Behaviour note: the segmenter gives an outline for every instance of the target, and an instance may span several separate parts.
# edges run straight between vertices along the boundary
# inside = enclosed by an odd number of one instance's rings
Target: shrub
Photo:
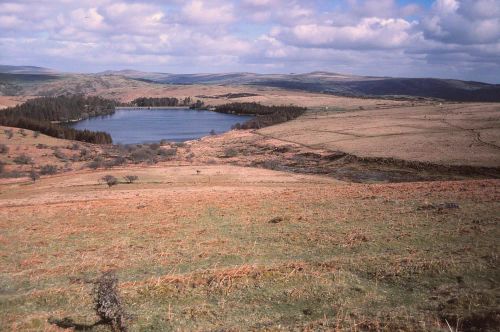
[[[118,184],[118,179],[115,177],[111,175],[107,175],[101,178],[101,180],[105,182],[108,186],[109,187],[113,186]]]
[[[88,167],[92,169],[96,169],[104,166],[104,159],[102,157],[98,156],[94,159],[94,160],[87,164]]]
[[[41,166],[40,170],[40,174],[43,175],[51,175],[56,174],[58,170],[56,165],[50,165],[48,164],[46,165]]]
[[[275,160],[266,160],[261,164],[263,168],[274,170],[279,170],[282,168],[279,162]]]
[[[177,149],[175,148],[170,148],[168,149],[162,148],[158,150],[158,154],[164,157],[172,157],[176,155],[177,153]]]
[[[160,148],[160,144],[156,143],[153,143],[149,145],[150,149],[153,150],[158,150]]]
[[[14,158],[14,163],[19,164],[31,164],[33,163],[33,159],[25,154],[22,154]]]
[[[217,134],[216,133],[214,129],[213,129],[208,133],[213,136]]]
[[[7,154],[9,150],[8,146],[4,144],[0,144],[0,154]]]
[[[29,174],[30,179],[34,182],[40,178],[40,176],[36,171],[32,169]]]
[[[0,172],[1,177],[4,178],[21,178],[26,176],[27,175],[23,172],[18,171],[14,170],[15,171],[6,172],[4,169],[4,173]]]
[[[138,180],[138,176],[134,175],[127,175],[123,178],[125,179],[127,183],[133,183],[133,182]]]
[[[24,129],[19,129],[18,133],[24,137],[28,136],[27,135],[27,134]]]
[[[38,138],[40,134],[40,132],[38,131],[34,131],[33,133],[33,137],[36,138]]]
[[[118,156],[107,162],[105,164],[106,167],[110,167],[119,166],[125,164],[126,164],[127,159],[121,156]]]
[[[80,160],[88,160],[91,156],[91,152],[89,150],[85,149],[81,149],[80,152]]]
[[[36,148],[39,149],[48,149],[49,147],[48,145],[39,143],[39,144],[36,145]]]
[[[225,158],[229,158],[237,156],[238,153],[237,150],[236,150],[232,148],[228,148],[224,150],[224,156]]]
[[[55,157],[64,161],[68,160],[68,158],[63,152],[58,149],[57,148],[54,152],[54,155]]]
[[[14,135],[14,133],[12,129],[5,129],[4,132],[8,139],[11,139]]]
[[[104,272],[94,283],[93,293],[94,297],[94,308],[102,323],[109,325],[114,332],[123,332],[127,331],[125,320],[125,313],[117,289],[118,280],[116,276],[113,272]]]
[[[4,163],[0,161],[0,174],[4,174],[3,173],[5,169],[5,165]]]
[[[150,162],[154,162],[154,156],[156,153],[150,150],[150,149],[146,147],[142,148],[142,147],[131,152],[130,157],[135,163],[147,161]]]
[[[80,149],[80,145],[77,143],[73,143],[72,145],[68,146],[68,149],[74,150],[78,150]]]
[[[178,142],[174,143],[174,146],[180,148],[186,147],[187,145],[186,143],[182,142]]]

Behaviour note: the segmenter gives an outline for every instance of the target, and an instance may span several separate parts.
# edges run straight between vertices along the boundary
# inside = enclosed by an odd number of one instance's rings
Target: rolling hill
[[[0,66],[0,95],[23,95],[37,93],[52,95],[68,93],[91,93],[88,88],[97,85],[105,89],[107,85],[114,87],[127,87],[142,84],[195,85],[256,86],[355,97],[401,97],[434,98],[452,101],[500,102],[500,84],[492,84],[470,81],[430,78],[407,78],[379,77],[348,75],[328,72],[315,72],[300,74],[263,74],[240,72],[232,73],[200,74],[179,74],[144,72],[132,70],[108,71],[92,74],[81,74],[59,73],[46,68],[26,66]],[[65,80],[59,88],[51,86],[50,89],[45,89],[43,84],[56,80]]]

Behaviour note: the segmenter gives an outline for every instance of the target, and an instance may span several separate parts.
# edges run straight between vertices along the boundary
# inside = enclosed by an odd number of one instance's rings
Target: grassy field
[[[46,177],[34,184],[27,182],[0,185],[1,266],[0,325],[3,330],[59,330],[57,326],[48,322],[69,318],[81,328],[96,321],[88,282],[107,269],[116,271],[125,309],[130,315],[128,323],[131,331],[200,330],[447,330],[447,323],[460,330],[495,330],[499,323],[498,257],[500,182],[496,180],[460,181],[396,184],[350,184],[322,177],[227,166],[139,168],[77,173]],[[105,173],[120,177],[130,173],[139,175],[139,182],[132,184],[121,183],[111,188],[97,182]],[[108,330],[104,325],[93,330]]]
[[[462,165],[500,167],[500,103],[447,103],[447,104],[421,105],[376,109],[372,107],[368,109],[354,112],[312,111],[307,115],[293,121],[261,129],[258,133],[267,137],[281,139],[313,148],[347,152],[359,156],[393,158],[412,161],[422,161],[447,165]]]
[[[500,327],[499,249],[500,227],[500,181],[498,177],[498,105],[490,104],[403,105],[377,105],[374,100],[361,100],[367,109],[349,112],[360,101],[341,97],[342,107],[314,110],[293,121],[256,131],[235,131],[181,144],[145,145],[138,147],[99,146],[62,140],[0,126],[1,161],[4,166],[0,187],[0,331],[110,330],[108,326],[99,325],[91,293],[94,281],[105,271],[114,271],[119,279],[118,286],[130,331],[498,331]],[[44,174],[35,183],[27,177],[30,171],[41,172],[46,165],[54,165],[55,175]],[[106,175],[114,175],[120,183],[109,188],[101,179]],[[125,183],[127,174],[139,177],[135,183]],[[23,154],[31,158],[26,164],[18,161]],[[99,158],[100,164],[90,167]]]

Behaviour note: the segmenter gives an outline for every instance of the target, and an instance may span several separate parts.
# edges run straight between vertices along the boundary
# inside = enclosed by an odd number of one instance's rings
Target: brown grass
[[[467,324],[475,324],[471,317],[493,318],[490,281],[498,272],[496,240],[498,236],[499,182],[495,180],[416,183],[384,185],[344,184],[326,178],[246,168],[218,166],[193,167],[135,168],[140,180],[133,184],[121,183],[109,189],[95,180],[110,171],[77,173],[44,178],[34,184],[0,184],[1,286],[7,293],[2,297],[0,323],[10,329],[25,330],[55,329],[46,321],[50,317],[61,319],[69,317],[77,324],[91,324],[96,321],[86,280],[109,268],[117,271],[125,309],[133,315],[131,330],[146,329],[205,330],[222,328],[240,330],[319,330],[323,329],[426,330],[445,327],[444,317],[468,318]],[[449,300],[449,293],[435,296],[435,288],[452,286],[459,275],[467,286],[456,294],[475,306],[439,306]],[[450,202],[459,204],[459,209],[418,209],[425,204]],[[283,217],[281,222],[271,225],[268,220],[277,216]],[[122,169],[112,175],[130,174],[132,169]]]

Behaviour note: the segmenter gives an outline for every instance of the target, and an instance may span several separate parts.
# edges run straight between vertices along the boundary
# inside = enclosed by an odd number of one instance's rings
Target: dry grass
[[[373,110],[340,113],[332,112],[311,112],[305,116],[293,121],[259,130],[258,133],[269,137],[307,146],[311,148],[345,152],[360,156],[393,158],[414,161],[422,161],[448,165],[466,165],[500,167],[500,104],[465,104],[456,104],[432,105]]]
[[[55,330],[46,320],[69,318],[82,325],[96,322],[89,285],[84,281],[94,278],[102,271],[111,269],[117,272],[120,282],[119,287],[126,311],[132,314],[130,330],[396,330],[439,330],[446,327],[444,319],[458,319],[459,326],[496,324],[498,269],[499,181],[466,181],[377,185],[345,184],[324,178],[226,166],[135,168],[140,180],[133,184],[120,184],[109,189],[96,181],[105,172],[87,172],[43,178],[35,184],[5,184],[0,186],[1,272],[0,325],[9,330]],[[451,201],[459,205],[459,209],[423,209],[419,207]],[[124,169],[112,175],[131,174],[131,169]],[[268,223],[274,217],[281,217],[280,223]],[[94,330],[106,330],[103,325]]]
[[[22,103],[29,99],[34,98],[33,96],[0,96],[0,110],[4,109],[5,108],[12,107]]]
[[[103,271],[115,270],[119,279],[118,289],[126,312],[130,314],[130,331],[254,330],[269,331],[301,330],[392,331],[444,331],[448,324],[461,330],[496,331],[499,326],[499,250],[500,180],[472,180],[375,184],[357,184],[342,182],[326,176],[305,175],[226,165],[230,163],[245,165],[268,163],[277,169],[286,165],[316,170],[342,141],[328,142],[331,133],[316,135],[310,128],[324,125],[333,130],[337,122],[343,122],[343,128],[363,123],[362,112],[339,115],[312,113],[301,119],[255,133],[248,131],[230,132],[177,146],[176,157],[155,166],[130,165],[104,170],[78,170],[78,163],[69,164],[76,171],[43,177],[35,183],[24,178],[0,183],[0,330],[55,331],[60,329],[48,321],[75,327],[93,326],[95,331],[105,331],[108,327],[93,324],[97,321],[89,282]],[[378,136],[407,133],[412,121],[422,122],[421,117],[432,116],[437,120],[416,129],[422,139],[435,124],[442,125],[442,114],[434,108],[415,108],[415,115],[402,114],[404,110],[378,111],[371,113],[374,123],[350,131],[373,136],[369,146],[380,155]],[[36,165],[66,163],[54,154],[58,147],[59,156],[72,154],[71,143],[44,136],[22,135],[17,133],[8,141],[0,127],[0,143],[9,145],[9,154],[0,156],[11,170],[13,158],[24,153],[33,157]],[[446,107],[446,121],[462,127],[466,123],[481,128],[481,137],[494,142],[496,133],[483,128],[486,115],[493,119],[490,126],[496,126],[497,111],[478,106],[464,116]],[[98,180],[109,173],[121,182],[110,188]],[[497,157],[478,154],[471,163],[496,163]],[[358,170],[359,174],[380,171],[385,165],[369,166]],[[128,175],[138,176],[138,181],[129,183],[123,178]],[[226,149],[233,149],[237,154],[226,159]],[[461,160],[463,150],[455,148],[457,160]],[[355,147],[356,140],[350,140],[344,148]],[[94,146],[87,146],[96,154],[103,151]],[[453,142],[453,132],[447,132],[448,142]],[[405,129],[398,133],[401,123],[406,123]],[[35,148],[40,142],[48,147]]]

